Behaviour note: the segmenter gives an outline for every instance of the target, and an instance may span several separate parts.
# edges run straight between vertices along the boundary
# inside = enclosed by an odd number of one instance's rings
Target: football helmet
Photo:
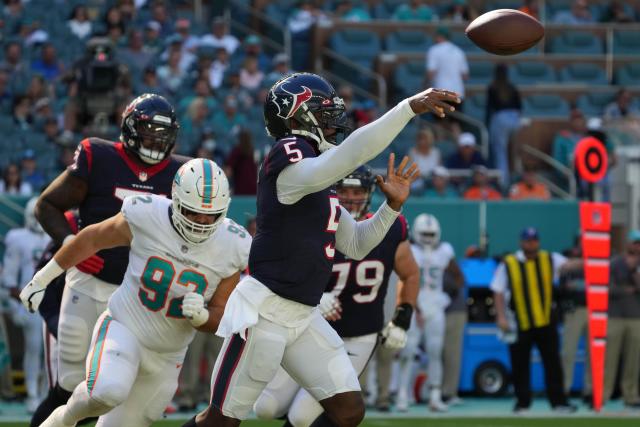
[[[172,186],[172,221],[179,234],[188,242],[194,244],[202,243],[210,237],[225,217],[231,200],[228,181],[222,169],[213,161],[206,159],[199,158],[190,160],[180,167],[174,178]],[[187,218],[187,213],[198,213],[217,216],[212,224],[202,224]]]
[[[277,139],[292,135],[300,135],[315,141],[319,151],[323,152],[337,144],[339,135],[344,138],[350,131],[346,114],[344,100],[338,96],[332,85],[323,78],[315,74],[309,73],[294,73],[279,80],[272,86],[267,95],[264,106],[264,118],[267,131],[269,135]],[[336,131],[326,135],[327,130],[332,129]]]
[[[412,236],[414,241],[418,244],[426,248],[436,249],[440,241],[441,231],[439,222],[434,215],[427,214],[420,214],[415,218],[412,229]]]
[[[24,217],[25,227],[33,232],[40,234],[44,233],[44,230],[38,221],[35,215],[35,208],[37,201],[38,197],[32,197],[27,203],[24,210]]]
[[[162,161],[171,151],[175,144],[179,127],[173,106],[164,97],[154,94],[143,94],[134,99],[126,108],[122,115],[121,130],[120,138],[127,150],[133,153],[143,162],[149,164],[156,164]],[[152,142],[151,147],[144,146]]]
[[[375,185],[375,181],[370,167],[366,165],[362,165],[337,183],[336,187],[338,191],[338,195],[340,202],[343,207],[350,207],[350,213],[354,219],[358,219],[367,212],[369,207],[374,190]],[[340,196],[340,189],[345,187],[358,188],[363,188],[366,192],[366,196],[364,200],[357,200]]]

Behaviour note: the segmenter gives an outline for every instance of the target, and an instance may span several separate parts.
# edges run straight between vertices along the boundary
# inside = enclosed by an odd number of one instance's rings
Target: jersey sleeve
[[[18,284],[21,259],[19,244],[18,245],[19,240],[15,230],[10,230],[5,237],[5,250],[3,264],[2,280],[5,287],[12,288],[16,288]]]
[[[270,151],[268,156],[263,166],[265,169],[265,175],[270,176],[277,177],[281,171],[288,166],[298,162],[303,159],[309,157],[316,157],[317,155],[311,145],[303,139],[294,137],[288,137],[278,141]]]
[[[132,233],[135,235],[136,231],[140,231],[145,224],[149,224],[153,214],[152,210],[153,198],[151,195],[138,195],[125,197],[121,208],[121,212],[129,225]]]
[[[230,261],[233,271],[245,270],[248,264],[249,253],[252,240],[251,236],[245,228],[231,220],[223,226],[226,226],[229,240],[232,244],[232,250],[230,254]]]
[[[91,172],[92,162],[92,147],[89,139],[85,139],[80,142],[75,152],[73,162],[67,169],[69,173],[73,176],[84,180],[88,180]]]

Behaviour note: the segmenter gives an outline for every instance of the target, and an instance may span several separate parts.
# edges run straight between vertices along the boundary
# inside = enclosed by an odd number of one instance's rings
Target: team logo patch
[[[138,176],[140,181],[143,182],[145,182],[148,178],[148,176],[146,172],[140,172]]]
[[[286,89],[285,84],[280,87],[288,95],[282,96],[283,95],[278,96],[271,90],[271,97],[270,101],[274,103],[278,110],[278,116],[284,119],[288,119],[293,116],[303,103],[307,102],[313,96],[311,91],[307,86],[302,86],[304,92],[296,93],[292,92]]]

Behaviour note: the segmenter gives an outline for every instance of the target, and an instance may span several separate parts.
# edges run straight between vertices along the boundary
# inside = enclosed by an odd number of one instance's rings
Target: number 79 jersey
[[[108,308],[114,319],[122,323],[149,349],[159,352],[174,352],[186,348],[193,338],[195,330],[182,313],[182,299],[186,293],[193,291],[203,295],[206,303],[210,300],[220,281],[247,267],[251,237],[245,229],[227,218],[220,224],[213,235],[205,242],[199,245],[190,244],[180,237],[171,223],[170,214],[171,201],[161,196],[149,195],[128,197],[123,201],[122,212],[129,225],[133,237],[130,250],[128,267],[122,284],[110,298]]]
[[[380,244],[376,247],[360,261],[349,259],[337,251],[332,270],[333,274],[325,291],[335,293],[339,298],[342,308],[342,317],[338,321],[330,322],[331,326],[336,330],[341,337],[356,337],[378,332],[382,329],[384,320],[384,303],[389,281],[389,277],[395,266],[395,256],[399,244],[407,240],[407,221],[401,214],[396,220]]]

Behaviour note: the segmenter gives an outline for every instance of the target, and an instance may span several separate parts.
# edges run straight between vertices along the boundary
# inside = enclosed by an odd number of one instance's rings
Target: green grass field
[[[627,418],[619,419],[596,417],[582,418],[428,418],[412,419],[408,418],[370,419],[361,424],[362,427],[418,427],[422,426],[429,427],[539,427],[544,426],[557,427],[636,427],[640,425],[640,418]],[[242,423],[242,426],[251,427],[278,427],[282,425],[282,421],[265,422],[263,421],[249,420]],[[153,427],[179,427],[184,423],[180,421],[164,421],[156,423]],[[27,423],[0,423],[1,427],[24,427]]]

